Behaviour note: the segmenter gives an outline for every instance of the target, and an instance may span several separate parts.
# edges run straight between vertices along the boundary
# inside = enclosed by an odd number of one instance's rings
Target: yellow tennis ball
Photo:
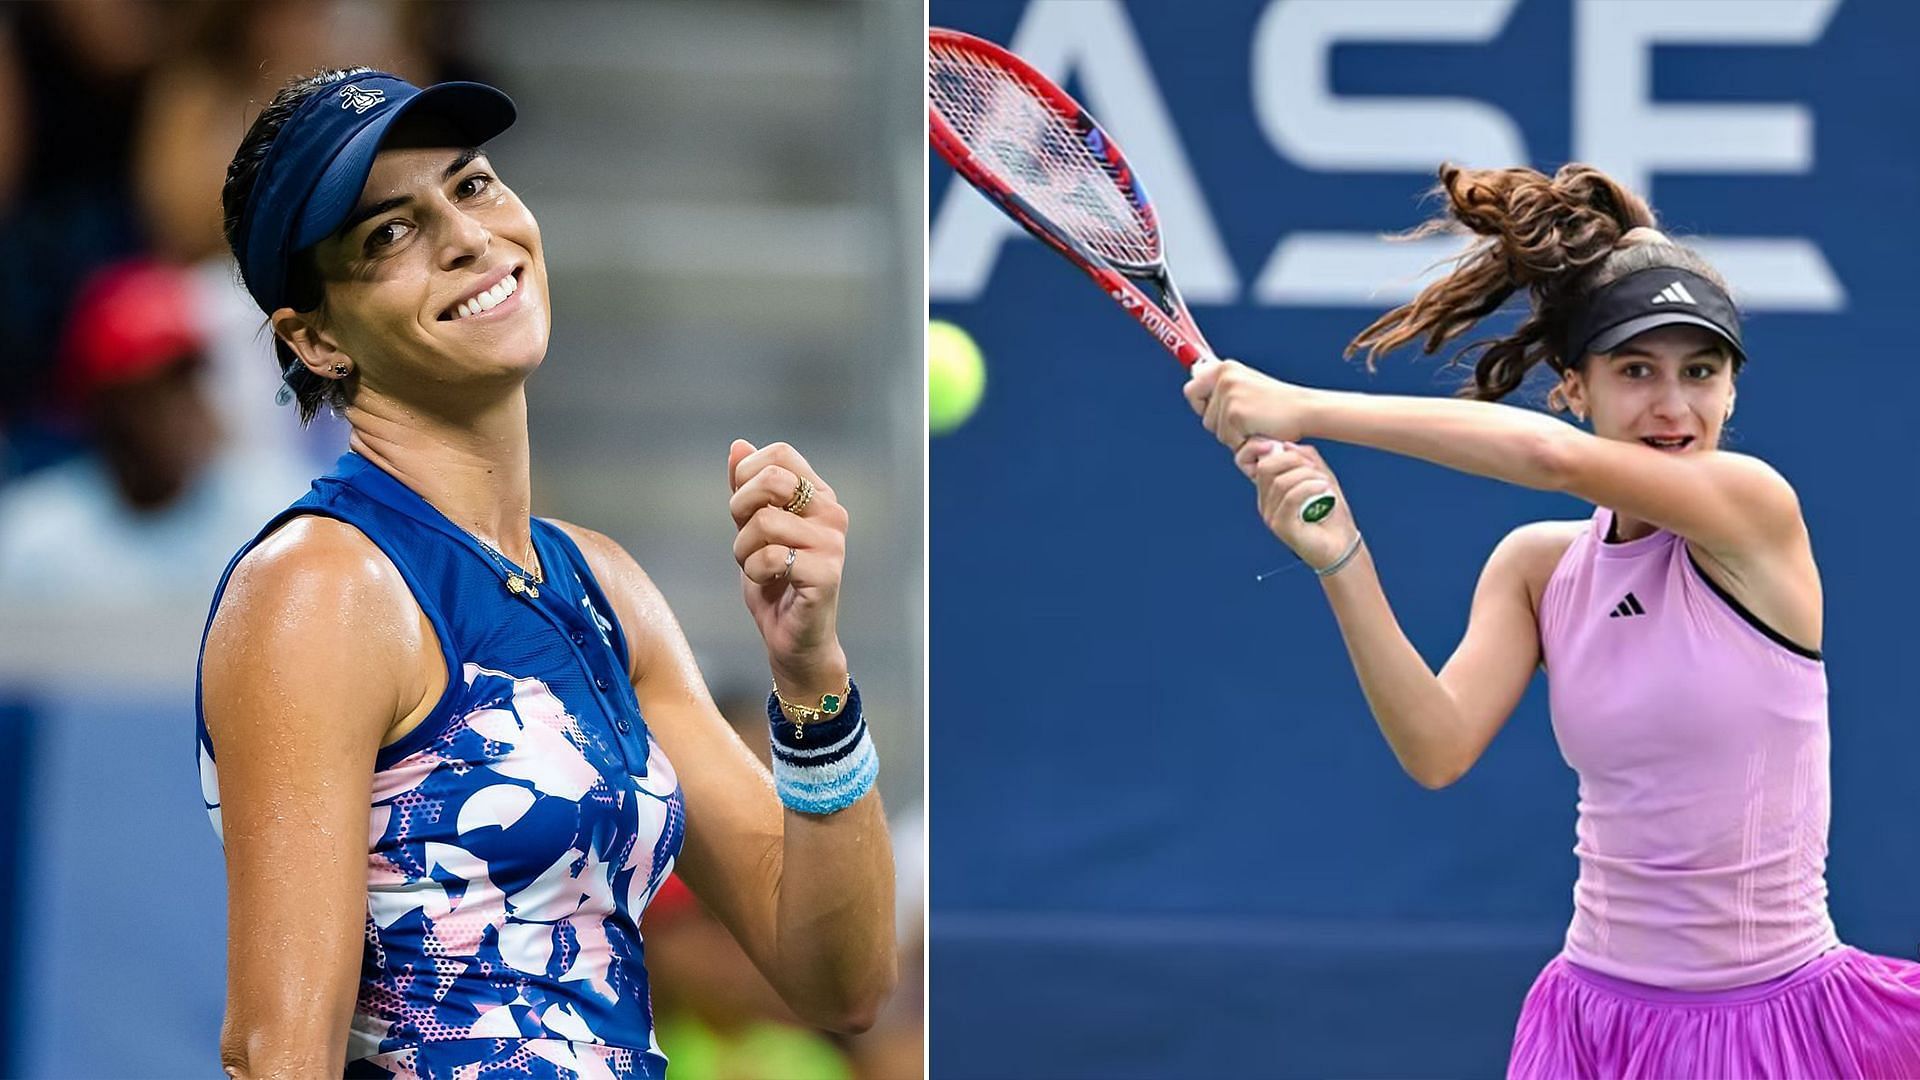
[[[948,434],[960,427],[977,408],[985,389],[986,373],[982,354],[973,339],[965,330],[950,322],[935,320],[929,322],[927,333],[927,382],[930,431],[937,435]]]

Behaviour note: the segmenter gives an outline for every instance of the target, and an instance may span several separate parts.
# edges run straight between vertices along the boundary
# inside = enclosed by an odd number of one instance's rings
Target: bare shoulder
[[[559,519],[547,519],[573,539],[614,608],[629,642],[632,663],[636,671],[642,670],[642,657],[664,643],[669,645],[681,638],[678,625],[662,593],[639,563],[625,548],[603,533]]]
[[[202,676],[210,727],[229,702],[271,699],[332,701],[366,706],[361,711],[385,725],[407,710],[401,701],[428,648],[420,609],[400,572],[376,545],[351,524],[319,516],[303,516],[289,521],[260,542],[235,567],[208,633]]]
[[[571,522],[547,517],[546,520],[566,533],[580,549],[596,576],[601,576],[603,571],[610,572],[622,569],[624,564],[632,564],[634,569],[638,569],[638,565],[624,548],[603,533]]]
[[[221,601],[218,623],[223,619],[265,618],[285,624],[294,613],[334,611],[341,620],[364,624],[415,606],[407,584],[386,554],[353,525],[331,518],[309,514],[292,519],[261,540],[236,566]],[[322,624],[336,620],[322,617]]]
[[[628,673],[650,723],[663,732],[663,741],[685,730],[725,729],[724,723],[713,709],[694,654],[666,599],[636,560],[615,541],[601,533],[563,521],[548,519],[574,539],[613,607],[628,644]],[[702,707],[688,710],[689,702]]]
[[[1702,464],[1713,470],[1718,481],[1737,499],[1761,513],[1766,520],[1800,519],[1800,507],[1797,492],[1785,475],[1764,459],[1743,453],[1718,450],[1699,455]]]
[[[651,579],[633,556],[621,545],[601,532],[559,519],[547,519],[571,538],[579,548],[602,587],[616,603],[632,602],[638,593],[647,600],[660,594]]]
[[[1795,494],[1790,482],[1771,464],[1759,457],[1734,451],[1716,450],[1700,456],[1702,461],[1756,490],[1767,492],[1779,497],[1794,498]]]
[[[1487,574],[1508,576],[1525,586],[1529,595],[1537,599],[1572,543],[1591,524],[1589,519],[1573,520],[1549,520],[1527,523],[1514,529],[1496,546],[1487,563]]]
[[[1704,538],[1683,533],[1694,547],[1725,564],[1736,566],[1758,559],[1763,564],[1786,552],[1794,562],[1803,561],[1807,544],[1807,530],[1797,493],[1785,476],[1762,458],[1734,452],[1717,451],[1701,456],[1703,462],[1716,470],[1715,475],[1725,484],[1736,504],[1745,508],[1750,516],[1750,527],[1731,540],[1717,545]]]

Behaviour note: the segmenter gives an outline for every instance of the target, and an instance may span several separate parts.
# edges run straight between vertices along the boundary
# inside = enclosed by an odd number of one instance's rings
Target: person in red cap
[[[158,263],[134,260],[104,269],[83,287],[66,332],[60,375],[64,390],[88,411],[101,453],[126,503],[137,511],[160,509],[175,501],[214,452],[218,439],[213,415],[198,380],[205,341],[197,321],[191,282],[181,270]]]
[[[225,546],[247,536],[261,514],[300,489],[301,479],[228,453],[201,378],[205,340],[198,318],[197,289],[187,270],[141,258],[111,265],[87,279],[78,293],[62,337],[57,384],[62,395],[83,417],[95,452],[32,474],[0,491],[0,597],[23,602],[34,598],[133,603],[188,597],[205,591],[219,576]]]

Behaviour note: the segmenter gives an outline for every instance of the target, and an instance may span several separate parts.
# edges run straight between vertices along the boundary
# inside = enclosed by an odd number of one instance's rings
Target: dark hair
[[[225,239],[237,258],[239,250],[239,232],[244,211],[272,143],[290,117],[311,96],[343,80],[372,71],[367,66],[342,69],[324,69],[287,83],[252,123],[230,163],[222,190]],[[297,401],[301,425],[308,425],[323,403],[337,412],[349,405],[355,376],[330,380],[308,371],[287,343],[275,333],[274,346],[286,390]],[[296,312],[320,311],[325,299],[312,249],[294,254],[288,275],[289,294]]]
[[[1470,343],[1452,363],[1477,353],[1472,377],[1459,389],[1462,396],[1495,401],[1516,390],[1534,365],[1544,362],[1558,372],[1578,367],[1584,358],[1561,356],[1574,302],[1630,273],[1656,267],[1684,268],[1726,289],[1725,280],[1696,251],[1662,238],[1627,238],[1632,229],[1654,229],[1656,218],[1648,203],[1594,167],[1570,162],[1550,177],[1530,168],[1473,170],[1443,164],[1435,193],[1446,196],[1447,210],[1404,236],[1412,238],[1462,230],[1487,238],[1460,255],[1451,273],[1424,288],[1415,299],[1381,316],[1357,335],[1345,350],[1348,358],[1363,350],[1370,371],[1377,356],[1424,336],[1423,353],[1432,354],[1495,311],[1523,287],[1529,291],[1530,313],[1509,336]]]

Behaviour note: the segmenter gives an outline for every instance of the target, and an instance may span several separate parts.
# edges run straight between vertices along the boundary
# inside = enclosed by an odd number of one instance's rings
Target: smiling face
[[[1639,442],[1669,453],[1685,453],[1716,448],[1734,402],[1733,360],[1725,342],[1712,332],[1696,326],[1676,325],[1658,328],[1630,339],[1610,354],[1589,354],[1579,368],[1565,373],[1561,390],[1568,404],[1577,415],[1591,420],[1594,433],[1605,438]]]
[[[347,225],[313,249],[325,297],[319,311],[302,314],[283,307],[272,316],[275,329],[292,344],[308,368],[326,378],[344,360],[363,389],[410,400],[423,388],[486,388],[523,381],[545,356],[550,328],[546,271],[538,225],[524,204],[495,176],[486,156],[461,146],[451,130],[432,120],[396,128],[379,153]]]

